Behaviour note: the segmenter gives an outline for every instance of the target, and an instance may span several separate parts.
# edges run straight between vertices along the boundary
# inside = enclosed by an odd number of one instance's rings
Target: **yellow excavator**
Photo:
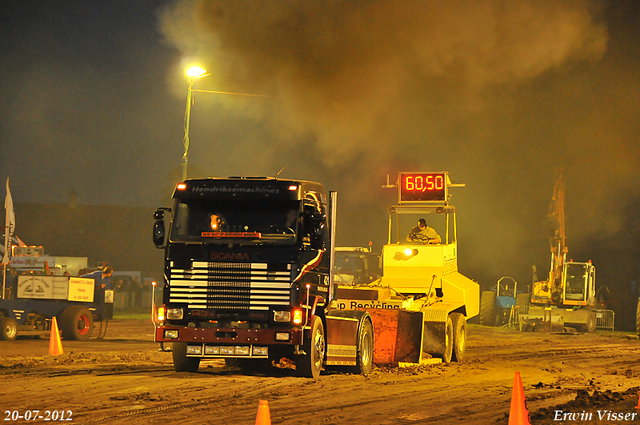
[[[566,244],[565,221],[565,214],[564,209],[565,203],[564,172],[563,168],[557,168],[555,175],[555,184],[548,215],[551,262],[548,280],[534,282],[531,297],[531,303],[527,314],[521,314],[519,318],[520,329],[524,331],[540,330],[557,331],[562,331],[566,328],[572,328],[582,332],[594,332],[596,325],[596,314],[592,309],[595,304],[595,267],[590,261],[582,262],[567,261],[568,248]]]

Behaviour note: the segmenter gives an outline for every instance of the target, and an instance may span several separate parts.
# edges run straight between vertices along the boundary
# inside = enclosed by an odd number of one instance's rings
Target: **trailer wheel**
[[[453,331],[453,360],[460,363],[464,360],[466,349],[466,320],[463,314],[459,313],[451,313],[450,318],[451,316]]]
[[[356,362],[356,367],[353,369],[354,373],[359,374],[366,375],[371,372],[373,363],[372,363],[374,347],[374,341],[373,326],[368,318],[364,323],[358,337],[358,352]]]
[[[17,322],[13,318],[5,317],[0,320],[0,340],[4,340],[9,341],[15,340],[17,336]]]
[[[181,342],[174,342],[172,351],[173,355],[174,371],[179,372],[184,371],[194,373],[198,371],[199,366],[200,362],[200,358],[192,357],[187,357],[187,343]]]
[[[72,306],[67,308],[62,312],[60,320],[60,327],[63,339],[76,340],[88,340],[91,336],[93,329],[93,317],[91,312],[86,307],[78,306]]]
[[[326,344],[324,328],[321,318],[314,315],[310,338],[304,341],[303,348],[305,355],[299,355],[295,356],[296,369],[298,376],[313,378],[318,379],[323,366],[326,349]]]
[[[496,293],[493,291],[483,291],[481,296],[480,315],[480,324],[486,326],[494,326],[496,322],[496,313],[495,309],[496,301]]]

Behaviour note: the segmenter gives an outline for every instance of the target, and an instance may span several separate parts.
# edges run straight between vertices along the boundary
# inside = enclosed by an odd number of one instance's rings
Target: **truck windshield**
[[[585,293],[587,272],[587,268],[581,264],[577,264],[567,263],[566,272],[566,284],[565,299],[570,300],[585,300]]]
[[[301,207],[300,201],[215,201],[198,199],[196,200],[178,200],[175,207],[171,233],[171,240],[175,242],[198,242],[258,244],[266,243],[285,244],[295,244]]]

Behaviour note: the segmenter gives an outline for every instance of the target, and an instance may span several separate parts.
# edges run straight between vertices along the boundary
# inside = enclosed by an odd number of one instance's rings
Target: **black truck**
[[[164,275],[163,300],[154,313],[155,339],[164,349],[164,343],[171,343],[175,371],[197,372],[201,359],[224,358],[228,365],[247,369],[263,367],[284,357],[294,360],[298,375],[317,378],[324,366],[344,366],[360,373],[368,373],[372,368],[373,338],[372,320],[366,311],[338,310],[331,307],[333,295],[333,256],[336,194],[332,193],[328,200],[321,184],[307,181],[258,178],[231,177],[224,178],[190,179],[178,184],[173,195],[173,208],[159,208],[154,215],[153,239],[156,246],[164,249]]]

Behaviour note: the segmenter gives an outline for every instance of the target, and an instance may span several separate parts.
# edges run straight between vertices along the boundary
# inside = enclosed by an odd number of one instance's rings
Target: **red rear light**
[[[176,188],[178,190],[185,190],[186,188],[186,183],[179,183]]]

